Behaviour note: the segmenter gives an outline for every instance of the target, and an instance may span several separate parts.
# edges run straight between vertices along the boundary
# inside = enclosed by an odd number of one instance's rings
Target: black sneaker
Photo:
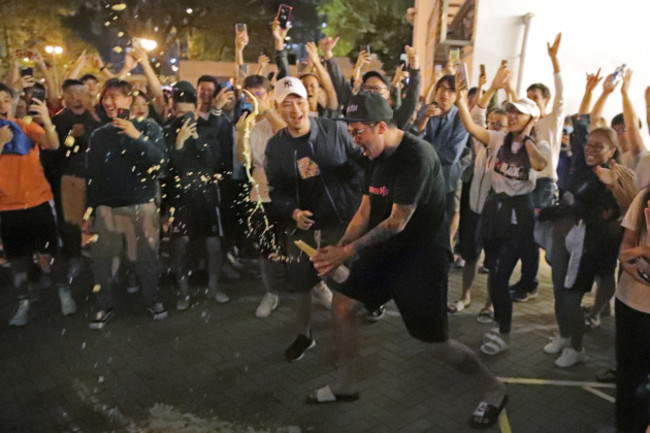
[[[96,312],[94,317],[89,324],[89,328],[99,330],[103,329],[105,325],[115,314],[113,307],[105,310],[100,310]]]
[[[304,355],[306,351],[310,349],[316,345],[315,340],[310,337],[303,334],[299,334],[294,341],[290,347],[285,351],[285,355],[288,361],[297,361],[301,359]]]
[[[511,298],[513,302],[524,302],[535,299],[539,296],[537,288],[532,291],[514,290],[510,291]]]
[[[169,316],[168,315],[167,311],[161,302],[158,302],[153,305],[148,307],[148,311],[152,314],[153,318],[153,320],[161,320],[165,319]]]
[[[372,322],[376,322],[383,318],[383,317],[385,313],[385,308],[383,305],[373,311],[368,311],[367,315],[366,316],[366,320]]]

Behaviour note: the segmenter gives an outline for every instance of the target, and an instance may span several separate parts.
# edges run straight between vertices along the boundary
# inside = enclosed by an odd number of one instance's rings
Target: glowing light
[[[117,3],[112,6],[111,9],[115,11],[121,11],[125,9],[126,9],[127,5],[124,3]]]
[[[54,53],[58,55],[59,55],[63,53],[63,48],[60,46],[55,46],[54,49]]]
[[[187,8],[186,11],[187,14],[191,14],[193,13],[193,9],[191,8]]]
[[[143,48],[147,51],[150,51],[154,50],[157,46],[157,42],[154,40],[143,38],[138,39],[138,41],[141,47]]]
[[[177,59],[175,58],[171,58],[170,61],[170,63],[175,64],[177,61]]]
[[[48,45],[48,46],[45,47],[45,51],[49,54],[52,54],[54,51],[54,47]]]

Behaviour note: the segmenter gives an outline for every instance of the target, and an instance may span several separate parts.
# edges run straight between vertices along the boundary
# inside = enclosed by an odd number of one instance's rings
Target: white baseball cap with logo
[[[283,102],[285,98],[291,94],[294,94],[302,98],[307,98],[307,92],[303,84],[299,78],[287,76],[276,82],[274,92],[274,99],[279,105]]]
[[[540,112],[539,108],[536,103],[532,100],[528,98],[523,98],[517,101],[506,103],[504,107],[506,111],[510,111],[514,110],[524,114],[530,115],[533,117],[540,117]]]

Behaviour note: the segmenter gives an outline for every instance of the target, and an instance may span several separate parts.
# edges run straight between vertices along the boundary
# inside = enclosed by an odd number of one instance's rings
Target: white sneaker
[[[560,357],[556,359],[555,364],[558,367],[563,368],[567,368],[576,365],[577,363],[584,362],[586,356],[584,348],[579,352],[571,347],[568,347],[563,349]]]
[[[331,291],[325,282],[322,281],[312,288],[312,295],[316,303],[327,309],[331,309],[332,299],[333,295]]]
[[[544,346],[543,351],[549,354],[556,354],[561,352],[565,348],[570,347],[570,338],[564,338],[558,335],[552,338],[550,342]]]
[[[24,327],[27,323],[28,319],[28,314],[30,307],[30,302],[28,299],[18,300],[18,307],[16,312],[9,322],[10,326],[20,327]]]
[[[255,315],[259,318],[264,318],[268,317],[271,313],[273,311],[277,308],[279,301],[279,296],[273,293],[267,292],[262,299],[258,307],[257,307]]]
[[[216,289],[214,296],[214,300],[215,299],[217,303],[224,304],[230,301],[230,300],[229,296],[219,289]]]
[[[77,310],[77,306],[74,300],[71,295],[71,290],[69,286],[60,286],[58,290],[58,294],[60,299],[61,307],[61,311],[64,316],[68,316],[74,314]]]

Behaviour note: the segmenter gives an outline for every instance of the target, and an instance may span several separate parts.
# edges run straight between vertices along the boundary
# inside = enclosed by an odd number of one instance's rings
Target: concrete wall
[[[625,63],[634,70],[631,92],[637,113],[641,119],[645,121],[645,109],[644,90],[650,83],[650,58],[647,54],[648,20],[650,16],[650,3],[646,0],[619,0],[615,2],[599,0],[478,0],[478,18],[475,40],[472,70],[473,84],[478,76],[479,63],[486,64],[489,81],[502,60],[507,58],[517,74],[524,26],[522,16],[529,12],[533,13],[529,36],[522,83],[522,91],[532,82],[543,82],[552,89],[552,67],[547,54],[546,42],[552,42],[559,31],[563,33],[559,56],[565,85],[568,113],[573,113],[577,110],[584,91],[586,72],[595,72],[602,66],[602,74],[610,74],[620,63]],[[605,113],[608,120],[623,109],[619,90],[610,97]],[[599,95],[602,87],[598,87],[594,100]]]

